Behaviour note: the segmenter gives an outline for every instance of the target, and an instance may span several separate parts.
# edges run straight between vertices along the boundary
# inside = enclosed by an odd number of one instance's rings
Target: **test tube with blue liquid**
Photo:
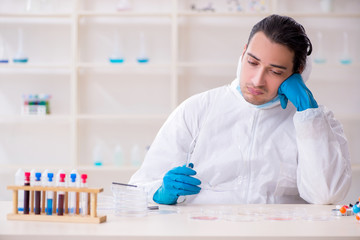
[[[147,55],[146,46],[145,37],[143,32],[141,32],[139,36],[139,54],[137,58],[137,61],[140,63],[148,63],[149,61],[149,59]]]
[[[114,37],[114,47],[113,52],[109,58],[110,63],[122,63],[124,62],[124,58],[122,50],[122,46],[121,41],[118,30],[115,30]]]
[[[35,213],[36,215],[40,215],[41,213],[41,192],[40,190],[36,190],[35,193]],[[41,186],[41,174],[40,172],[36,172],[35,175],[35,186]]]
[[[352,61],[350,57],[349,47],[349,43],[348,34],[349,33],[345,32],[343,34],[343,52],[340,61],[340,63],[344,65],[348,65],[352,63]]]
[[[93,150],[93,156],[94,166],[102,166],[103,164],[103,155],[102,146],[101,144],[97,144]]]
[[[69,207],[68,211],[70,215],[75,215],[76,211],[76,192],[69,192]],[[69,187],[76,187],[76,173],[72,173],[70,176],[71,180],[69,184]]]
[[[23,31],[20,27],[20,29],[18,29],[18,48],[15,57],[13,58],[13,62],[16,63],[27,63],[28,61],[28,59],[25,54],[23,50]]]
[[[48,215],[52,215],[53,211],[53,206],[54,192],[52,191],[47,191],[46,194],[46,214]],[[47,185],[48,187],[52,187],[53,185],[53,179],[54,175],[53,173],[49,173],[47,174],[48,178],[48,181]]]
[[[7,51],[5,41],[1,35],[0,36],[0,63],[8,63],[9,61],[7,54]]]

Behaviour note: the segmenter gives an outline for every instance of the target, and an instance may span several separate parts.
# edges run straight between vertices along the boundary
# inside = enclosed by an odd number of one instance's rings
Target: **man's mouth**
[[[247,87],[248,92],[253,95],[259,95],[263,94],[263,91],[255,88],[249,87]]]

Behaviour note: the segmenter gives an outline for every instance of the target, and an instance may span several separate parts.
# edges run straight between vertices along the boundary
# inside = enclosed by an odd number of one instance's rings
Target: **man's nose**
[[[252,80],[253,85],[256,86],[263,86],[265,83],[265,70],[263,69],[259,69],[253,77]]]

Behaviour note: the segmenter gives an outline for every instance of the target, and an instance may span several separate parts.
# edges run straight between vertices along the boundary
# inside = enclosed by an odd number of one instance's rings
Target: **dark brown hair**
[[[312,50],[312,45],[310,40],[307,36],[304,27],[300,24],[296,22],[293,18],[285,16],[273,15],[268,16],[259,22],[252,28],[248,41],[248,46],[255,33],[262,32],[273,42],[287,46],[290,50],[294,52],[293,67],[293,72],[298,73],[305,67],[306,61],[307,56],[311,54]]]

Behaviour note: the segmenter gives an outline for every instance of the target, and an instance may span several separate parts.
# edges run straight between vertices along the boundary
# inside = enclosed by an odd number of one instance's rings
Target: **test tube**
[[[124,61],[123,52],[122,48],[121,39],[119,35],[119,31],[117,30],[115,30],[114,35],[114,47],[113,52],[109,59],[110,63],[123,63]]]
[[[46,194],[47,199],[46,202],[47,203],[46,208],[46,214],[48,215],[52,215],[53,209],[53,204],[54,192],[52,191],[47,191]],[[52,187],[53,185],[53,178],[54,174],[52,173],[48,173],[48,181],[47,185],[48,187]]]
[[[8,63],[9,61],[7,55],[7,51],[5,43],[5,41],[0,34],[0,63]]]
[[[24,214],[29,214],[30,209],[29,204],[30,196],[30,192],[29,190],[25,190],[24,193]],[[24,186],[30,186],[30,172],[25,172],[25,179]]]
[[[27,58],[23,50],[23,39],[24,41],[23,35],[23,31],[20,27],[20,29],[18,29],[18,48],[16,54],[17,55],[13,58],[13,62],[16,63],[27,63],[28,61],[28,56]]]
[[[64,191],[59,191],[58,194],[58,201],[57,199],[58,205],[58,211],[57,215],[61,216],[64,215],[64,207],[65,201],[64,203],[65,198],[65,194]],[[63,173],[61,173],[60,176],[59,182],[58,186],[63,187],[65,187],[65,176],[67,176]]]
[[[352,63],[352,61],[350,56],[349,43],[348,34],[349,33],[345,32],[343,34],[343,51],[342,56],[339,63],[347,65]]]
[[[81,211],[80,211],[82,216],[86,216],[88,213],[88,193],[86,192],[82,192],[81,195],[81,200],[80,205]],[[87,174],[82,174],[81,177],[82,181],[81,182],[81,188],[87,188],[87,181],[86,183],[87,178]]]
[[[149,57],[148,59],[146,48],[145,37],[143,32],[141,32],[139,36],[139,54],[137,60],[140,63],[145,63],[149,62]]]
[[[69,195],[69,214],[71,215],[75,215],[76,211],[76,192],[70,192]],[[74,173],[73,173],[70,175],[71,181],[69,184],[69,187],[76,187],[76,174]]]
[[[15,185],[22,186],[24,186],[24,171],[20,168],[19,168],[16,173],[15,176]],[[23,190],[19,190],[18,193],[19,197],[18,202],[18,211],[23,212],[24,202],[24,192]]]
[[[40,215],[41,213],[41,191],[37,190],[36,192],[35,190],[35,213],[36,215]],[[35,174],[35,178],[36,176],[35,182],[35,186],[41,186],[41,174],[42,173],[38,172],[36,173]]]
[[[322,64],[326,62],[326,58],[324,57],[323,44],[323,34],[320,32],[318,32],[317,35],[317,51],[315,55],[314,62],[320,64]]]

